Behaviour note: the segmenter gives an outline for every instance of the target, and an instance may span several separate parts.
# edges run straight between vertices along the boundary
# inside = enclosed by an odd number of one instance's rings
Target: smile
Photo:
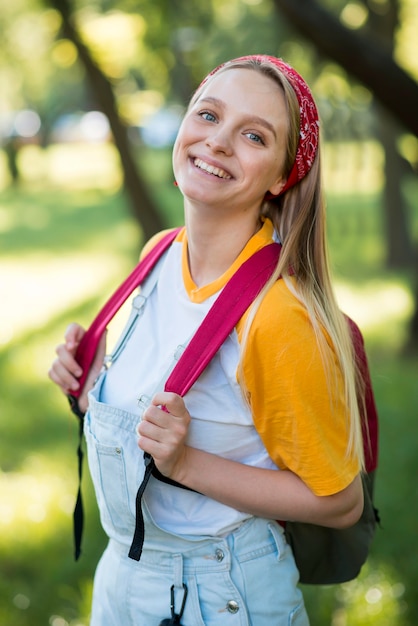
[[[194,158],[194,165],[200,169],[219,178],[226,179],[231,179],[231,175],[222,169],[211,165],[205,162],[198,158]]]

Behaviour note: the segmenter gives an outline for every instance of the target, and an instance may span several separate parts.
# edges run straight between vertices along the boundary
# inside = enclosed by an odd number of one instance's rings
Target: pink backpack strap
[[[187,346],[165,384],[165,391],[170,391],[184,396],[203,371],[254,300],[273,273],[279,258],[281,246],[275,242],[262,248],[243,263],[225,286]]]
[[[350,329],[356,357],[365,387],[364,405],[359,405],[362,423],[366,472],[371,473],[376,469],[378,461],[378,415],[372,385],[368,363],[367,355],[365,349],[363,336],[357,324],[350,318],[346,316]]]
[[[98,344],[108,324],[118,311],[123,304],[136,288],[142,283],[164,253],[174,240],[181,228],[177,228],[167,233],[138,264],[131,273],[107,301],[87,330],[81,340],[76,353],[76,360],[83,370],[83,373],[79,380],[80,386],[79,390],[72,392],[72,396],[78,399],[85,382],[92,363],[97,350]]]
[[[181,228],[177,228],[167,233],[139,263],[109,299],[93,321],[81,340],[76,353],[76,360],[83,369],[83,373],[79,380],[80,384],[80,389],[67,396],[72,410],[79,420],[79,437],[77,449],[78,467],[78,477],[79,481],[76,502],[73,515],[73,521],[75,560],[78,560],[81,553],[81,546],[84,522],[84,510],[81,491],[83,458],[84,454],[82,448],[84,413],[79,409],[78,399],[95,356],[100,339],[108,324],[123,304],[132,293],[145,279],[174,240]]]
[[[193,336],[166,382],[164,389],[184,396],[194,383],[231,332],[271,276],[277,264],[281,248],[280,244],[272,243],[258,251],[246,261],[240,267],[227,283]],[[153,459],[148,453],[144,453],[145,471],[142,482],[137,491],[135,507],[136,511],[135,530],[128,556],[135,560],[139,561],[142,553],[145,529],[142,508],[142,498],[151,475],[166,483],[184,488],[183,486],[163,476],[157,469]]]

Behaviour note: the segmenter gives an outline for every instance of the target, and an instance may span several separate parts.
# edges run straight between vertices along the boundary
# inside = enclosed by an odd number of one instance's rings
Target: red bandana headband
[[[282,194],[305,177],[310,170],[314,162],[318,147],[319,133],[319,118],[317,109],[311,92],[308,86],[301,76],[288,64],[276,57],[265,55],[250,55],[237,58],[220,65],[210,72],[200,85],[201,88],[211,76],[224,67],[233,66],[233,64],[242,61],[252,60],[260,63],[265,62],[275,65],[286,77],[292,86],[294,90],[298,100],[300,112],[300,135],[295,160],[288,177],[286,183],[278,196]]]

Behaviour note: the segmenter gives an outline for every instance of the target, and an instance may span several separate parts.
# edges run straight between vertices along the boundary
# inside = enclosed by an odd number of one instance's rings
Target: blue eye
[[[215,122],[216,120],[215,116],[211,113],[207,111],[203,111],[198,114],[205,120],[211,122]]]
[[[255,133],[251,132],[247,133],[246,132],[246,136],[252,141],[256,143],[260,143],[264,145],[264,141],[262,138],[262,137]]]

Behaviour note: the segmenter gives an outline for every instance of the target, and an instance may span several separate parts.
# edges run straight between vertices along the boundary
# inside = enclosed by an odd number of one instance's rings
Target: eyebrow
[[[274,136],[277,140],[277,134],[275,129],[273,125],[269,121],[262,117],[255,115],[251,114],[249,117],[249,121],[251,121],[261,125],[271,132]],[[207,96],[196,101],[196,105],[199,102],[209,102],[214,104],[220,107],[221,109],[225,109],[225,103],[221,100],[217,98],[211,96]]]

